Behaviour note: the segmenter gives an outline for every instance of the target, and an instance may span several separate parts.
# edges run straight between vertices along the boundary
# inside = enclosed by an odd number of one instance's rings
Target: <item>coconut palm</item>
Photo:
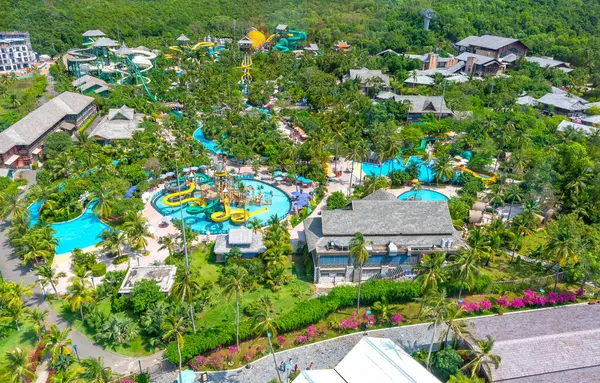
[[[182,372],[182,359],[181,350],[184,345],[184,341],[183,334],[185,333],[186,329],[183,318],[170,315],[165,320],[161,327],[164,332],[162,339],[166,341],[170,339],[175,338],[177,346],[178,353],[179,375],[179,381],[183,383]]]
[[[112,371],[110,367],[104,367],[102,356],[97,358],[89,358],[81,360],[81,369],[78,374],[78,377],[87,383],[112,383],[116,381],[117,377]]]
[[[445,320],[446,326],[442,331],[440,337],[441,341],[443,338],[443,343],[447,343],[450,332],[453,334],[453,348],[456,348],[459,339],[463,339],[467,336],[472,335],[468,328],[469,322],[462,320],[457,320],[464,314],[465,310],[462,306],[456,305],[451,305],[448,310],[448,314]]]
[[[234,264],[234,265],[225,268],[220,280],[220,284],[224,291],[229,301],[235,296],[236,304],[236,345],[239,350],[239,331],[240,309],[239,311],[240,301],[244,287],[247,284],[249,276],[248,271],[243,267]]]
[[[126,234],[131,245],[138,248],[142,248],[146,253],[147,239],[152,236],[148,230],[148,223],[142,212],[128,212],[125,216],[125,222],[122,227]]]
[[[33,381],[36,377],[35,371],[32,367],[32,362],[30,362],[27,353],[20,348],[16,348],[11,351],[6,353],[1,375],[3,382],[10,383],[26,383],[28,380]]]
[[[112,206],[115,200],[115,192],[109,188],[103,187],[105,188],[99,187],[95,188],[92,194],[96,201],[96,203],[93,210],[94,214],[98,215],[99,217],[104,219],[110,217],[112,213]]]
[[[430,297],[428,300],[424,310],[425,315],[433,318],[434,320],[430,327],[433,331],[427,358],[426,367],[429,369],[432,350],[438,327],[448,316],[452,306],[456,304],[447,299],[446,290],[434,291],[430,293]]]
[[[11,216],[13,220],[26,217],[29,217],[29,212],[25,201],[19,198],[20,194],[21,193],[19,189],[10,189],[0,195],[0,216],[4,221],[7,217]]]
[[[45,353],[49,351],[52,357],[52,364],[54,364],[60,355],[70,355],[71,353],[69,346],[73,345],[72,344],[72,340],[69,338],[69,334],[73,328],[68,327],[61,331],[55,324],[51,324],[51,326],[47,333],[44,336],[44,342],[46,345],[44,349]]]
[[[82,368],[78,366],[73,365],[66,369],[56,372],[49,380],[50,383],[68,383],[77,382],[79,374],[82,370]]]
[[[29,318],[33,323],[34,330],[37,334],[38,340],[41,340],[43,336],[47,331],[46,324],[46,319],[48,315],[48,310],[43,310],[37,307],[30,312]]]
[[[512,251],[511,259],[510,263],[514,262],[516,249],[520,240],[523,235],[529,235],[536,226],[532,226],[532,222],[528,219],[526,215],[520,214],[513,218],[511,224],[511,228],[514,234],[515,239]]]
[[[26,235],[15,241],[22,247],[23,251],[22,258],[22,264],[25,265],[30,262],[36,267],[39,265],[39,258],[47,259],[50,257],[51,253],[49,249],[51,247],[50,243],[46,240],[41,238],[33,231],[29,231]]]
[[[172,288],[171,295],[172,296],[179,299],[184,303],[188,303],[189,309],[190,319],[192,323],[194,333],[196,333],[194,315],[193,304],[196,296],[201,289],[201,285],[197,278],[193,277],[189,269],[185,269],[180,273],[178,274]]]
[[[576,263],[578,258],[576,253],[579,249],[578,242],[576,239],[576,235],[573,231],[571,225],[558,225],[555,220],[548,228],[549,238],[545,248],[546,252],[549,256],[554,258],[558,266],[562,266],[567,260],[572,260]],[[557,288],[558,278],[560,268],[556,266],[554,289],[555,292]]]
[[[271,338],[277,335],[277,329],[274,312],[272,306],[268,305],[263,305],[256,308],[252,313],[252,324],[255,331],[260,334],[265,333],[267,336],[269,348],[273,356],[274,365],[277,372],[278,380],[281,383],[281,378],[278,367],[274,350],[273,348]]]
[[[161,246],[158,251],[163,250],[167,250],[169,255],[169,259],[171,259],[171,263],[174,250],[176,244],[174,240],[171,236],[165,236],[160,238],[158,242]]]
[[[475,226],[469,233],[467,240],[468,245],[470,246],[472,251],[479,261],[483,258],[488,257],[491,251],[489,240],[484,229],[479,226]]]
[[[481,275],[481,270],[478,266],[478,261],[475,254],[471,252],[467,251],[460,252],[460,254],[454,265],[452,267],[453,271],[457,278],[461,281],[459,290],[458,299],[461,299],[462,292],[464,287],[470,288],[470,287],[474,282],[477,276]]]
[[[83,306],[88,303],[95,302],[94,294],[94,290],[92,286],[90,281],[77,278],[73,278],[70,286],[65,297],[66,300],[69,304],[70,308],[73,312],[79,309],[82,322],[84,321]]]
[[[105,251],[109,252],[114,254],[116,252],[118,257],[121,257],[123,252],[122,247],[126,244],[127,240],[126,236],[123,232],[111,227],[103,230],[99,236],[101,240],[100,245]]]
[[[358,316],[360,305],[360,296],[362,277],[362,269],[363,265],[369,261],[369,253],[367,247],[367,243],[362,233],[356,232],[350,243],[349,255],[354,261],[355,265],[357,265],[359,273],[358,278],[357,309],[355,310]]]
[[[455,176],[455,171],[450,161],[450,157],[446,156],[438,159],[434,166],[433,170],[435,174],[434,176],[436,183],[443,182],[447,182],[453,180]]]
[[[7,293],[8,301],[8,306],[17,305],[21,305],[23,302],[23,298],[33,296],[33,285],[25,284],[25,280],[21,280],[18,284],[13,282],[9,283],[9,288]]]
[[[446,273],[444,269],[444,263],[446,259],[446,253],[434,253],[425,255],[423,257],[420,264],[415,265],[414,269],[418,274],[414,281],[416,283],[420,283],[421,287],[421,292],[425,293],[433,291],[437,291],[439,283],[443,282],[446,278]]]
[[[16,326],[17,331],[21,331],[20,330],[19,322],[23,320],[29,313],[29,310],[24,306],[22,302],[19,301],[19,303],[11,304],[4,308],[4,309],[0,315],[0,318],[7,322],[14,322]]]
[[[492,353],[492,351],[494,344],[494,339],[489,335],[487,335],[485,340],[475,339],[476,348],[472,349],[458,351],[460,355],[470,359],[470,361],[461,368],[465,371],[470,371],[471,377],[476,376],[478,371],[483,368],[491,382],[492,380],[492,371],[490,366],[493,365],[495,370],[498,368],[501,361],[501,357]]]
[[[261,232],[262,234],[263,230],[262,229],[263,223],[261,220],[255,217],[253,217],[248,223],[249,227],[253,232],[254,233]]]
[[[56,285],[60,278],[66,277],[66,274],[63,272],[55,272],[49,264],[44,264],[39,267],[35,272],[38,277],[40,281],[43,285],[50,284],[54,291],[57,299],[60,299],[60,295],[58,292]]]
[[[506,200],[510,200],[510,204],[508,217],[510,220],[513,205],[515,201],[520,203],[521,202],[523,198],[523,194],[521,189],[519,185],[514,183],[509,185],[506,191],[505,198]]]

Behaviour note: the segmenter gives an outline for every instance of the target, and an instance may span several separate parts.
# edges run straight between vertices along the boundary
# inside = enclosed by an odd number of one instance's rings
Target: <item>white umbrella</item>
[[[162,222],[163,222],[167,223],[172,221],[173,217],[171,216],[163,216],[162,218]]]

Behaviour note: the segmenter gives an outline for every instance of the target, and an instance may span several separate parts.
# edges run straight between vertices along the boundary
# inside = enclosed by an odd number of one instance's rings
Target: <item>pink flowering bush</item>
[[[401,313],[396,313],[391,316],[390,319],[393,325],[397,325],[401,323],[403,320],[404,319]]]
[[[489,299],[484,299],[479,302],[479,311],[491,310],[492,306],[492,305]]]
[[[516,298],[510,301],[510,307],[514,309],[517,309],[525,307],[525,305],[522,298]]]
[[[285,336],[281,335],[280,335],[276,338],[278,343],[281,347],[283,345],[286,339]]]
[[[312,325],[306,329],[306,333],[309,338],[314,338],[317,333],[317,328]]]
[[[497,299],[496,302],[497,305],[503,308],[507,308],[509,307],[509,303],[508,296],[502,296]]]
[[[248,362],[252,360],[253,360],[256,354],[252,349],[248,349],[243,358],[245,362],[246,361]]]
[[[365,325],[367,328],[371,328],[375,323],[375,316],[371,314],[367,314],[366,310],[363,314],[363,318],[365,321]]]
[[[307,342],[308,341],[308,337],[304,335],[298,335],[295,342],[300,345]]]
[[[358,317],[354,312],[350,317],[342,321],[338,324],[341,329],[348,330],[356,330],[360,325],[360,321]]]
[[[205,364],[206,364],[207,360],[205,357],[200,355],[188,362],[188,365],[195,371],[200,371]]]
[[[585,292],[586,291],[582,288],[581,288],[577,290],[576,294],[576,298],[582,298],[584,296]]]
[[[492,306],[490,301],[486,299],[484,299],[478,302],[469,302],[463,301],[458,304],[464,309],[466,313],[479,312],[481,312],[486,310],[490,310]]]
[[[134,380],[129,377],[125,377],[127,378],[124,378],[118,381],[118,383],[136,383],[135,380]]]

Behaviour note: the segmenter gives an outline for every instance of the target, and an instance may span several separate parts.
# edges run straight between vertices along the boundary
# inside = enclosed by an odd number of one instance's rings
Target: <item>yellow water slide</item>
[[[201,47],[211,47],[215,46],[215,43],[211,42],[200,42],[196,44],[190,49],[194,51]]]
[[[229,202],[228,198],[224,198],[223,201],[224,209],[226,209],[222,212],[216,212],[212,214],[211,215],[211,220],[215,222],[223,222],[229,219],[231,214]]]
[[[180,53],[184,53],[184,52],[181,48],[180,46],[170,46],[169,49],[175,51],[176,51]]]
[[[324,168],[326,174],[328,178],[333,178],[336,176],[334,172],[332,171],[330,166],[329,163],[325,162],[322,163],[322,164]]]
[[[268,208],[265,207],[252,212],[244,209],[235,209],[231,210],[231,221],[236,224],[242,224],[248,221],[251,217],[268,211]]]
[[[191,197],[180,200],[171,201],[171,199],[188,194],[195,192],[195,183],[191,182],[189,188],[180,192],[169,194],[163,198],[163,203],[168,206],[178,206],[190,202],[194,203],[203,207],[208,203],[203,198]]]

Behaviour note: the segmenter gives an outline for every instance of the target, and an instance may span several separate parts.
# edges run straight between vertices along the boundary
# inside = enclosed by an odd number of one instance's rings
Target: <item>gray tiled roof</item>
[[[529,56],[525,58],[527,62],[533,62],[539,64],[540,67],[554,67],[564,65],[567,63],[548,57],[543,57]]]
[[[485,48],[497,50],[505,46],[513,43],[519,41],[518,39],[508,38],[499,36],[491,35],[484,35],[482,36],[470,36],[456,43],[457,46],[469,47],[472,46]]]
[[[520,105],[531,106],[532,106],[536,105],[537,101],[534,97],[526,95],[518,98],[517,97],[516,104]]]
[[[98,86],[99,88],[95,90],[95,93],[101,93],[101,92],[109,89],[108,84],[104,81],[95,77],[89,75],[85,75],[77,79],[72,82],[72,86],[79,89],[84,92],[94,86]]]
[[[597,130],[597,128],[587,125],[577,123],[569,121],[564,120],[557,126],[557,131],[565,131],[568,129],[572,129],[580,131],[586,134],[589,134]]]
[[[263,236],[260,232],[253,233],[250,229],[250,232],[252,239],[251,243],[248,245],[243,245],[238,247],[243,254],[258,254],[262,253],[267,249],[264,245]],[[217,235],[215,243],[214,252],[218,255],[222,255],[227,254],[233,247],[237,247],[230,241],[232,240],[228,237],[231,235],[231,231],[230,234],[224,235]]]
[[[83,33],[84,38],[85,37],[94,37],[105,36],[105,34],[100,30],[89,30]]]
[[[143,115],[138,113],[136,114],[133,109],[124,106],[118,109],[110,109],[109,114],[102,119],[89,135],[91,136],[100,137],[109,140],[130,139],[136,131],[142,130],[138,127],[143,119]]]
[[[190,41],[190,39],[186,36],[183,34],[182,34],[175,40],[178,41],[184,42],[186,41]]]
[[[424,85],[429,86],[434,85],[434,79],[431,77],[424,75],[417,75],[416,78],[412,76],[409,76],[404,82],[408,84]]]
[[[585,110],[587,101],[583,99],[569,94],[565,92],[561,93],[549,93],[545,95],[538,99],[538,102],[545,105],[551,105],[558,108],[570,111],[580,111]]]
[[[115,41],[109,38],[103,37],[95,41],[93,44],[94,47],[113,47],[118,45]]]
[[[464,52],[457,56],[456,57],[457,60],[466,62],[470,57],[477,59],[476,64],[481,65],[486,65],[491,63],[492,62],[499,62],[495,58],[468,52]]]
[[[386,86],[390,86],[390,79],[388,75],[383,74],[381,70],[372,70],[365,68],[359,69],[351,69],[348,74],[347,78],[352,79],[359,79],[361,83],[365,83],[371,79],[377,78],[381,79]]]
[[[406,102],[410,103],[410,113],[440,113],[440,105],[441,107],[441,113],[453,114],[453,111],[446,106],[445,101],[441,96],[404,95],[398,95],[392,92],[380,92],[376,97],[380,99],[385,99],[392,98],[398,102]]]
[[[14,124],[4,131],[0,133],[0,153],[4,153],[11,149],[14,145],[31,145],[67,115],[76,115],[80,113],[95,100],[91,97],[85,96],[71,92],[64,92],[41,106]]]

